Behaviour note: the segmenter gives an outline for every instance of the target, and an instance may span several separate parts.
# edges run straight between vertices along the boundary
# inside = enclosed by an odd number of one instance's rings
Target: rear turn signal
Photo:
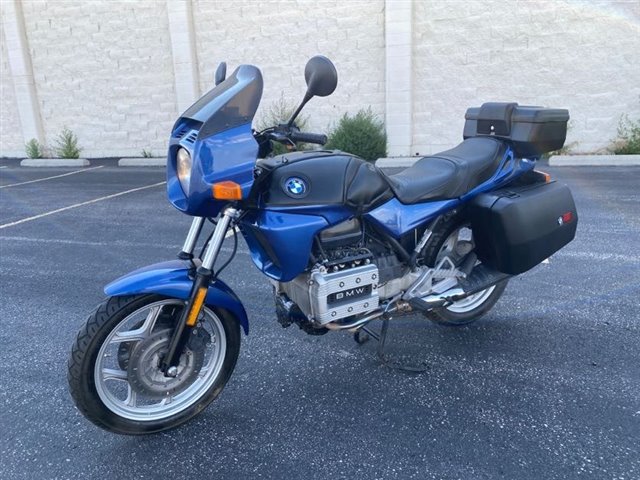
[[[550,183],[551,181],[551,175],[545,172],[539,170],[535,170],[535,172],[543,177],[545,183]]]
[[[212,189],[213,193],[213,197],[220,200],[242,200],[242,190],[239,184],[231,181],[224,181],[217,183],[213,184]]]

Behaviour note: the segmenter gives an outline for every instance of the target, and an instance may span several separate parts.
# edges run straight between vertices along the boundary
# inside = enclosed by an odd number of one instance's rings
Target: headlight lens
[[[185,194],[187,194],[189,185],[192,163],[191,157],[188,151],[184,148],[180,148],[177,153],[177,173],[180,183]]]

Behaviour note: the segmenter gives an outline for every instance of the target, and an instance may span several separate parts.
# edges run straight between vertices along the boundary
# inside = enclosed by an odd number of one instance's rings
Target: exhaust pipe
[[[391,313],[395,312],[398,308],[394,306],[386,310],[379,308],[373,311],[366,316],[348,323],[334,323],[336,322],[328,323],[323,325],[324,327],[334,331],[345,330],[351,330],[358,329],[370,322],[382,316],[386,313]]]
[[[426,311],[445,306],[486,289],[512,276],[511,275],[496,271],[484,265],[477,265],[468,276],[460,281],[458,286],[452,288],[440,294],[434,294],[423,297],[417,297],[409,300],[410,305],[419,310]]]

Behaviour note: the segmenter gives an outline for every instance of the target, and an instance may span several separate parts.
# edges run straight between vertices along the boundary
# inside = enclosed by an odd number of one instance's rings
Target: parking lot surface
[[[222,275],[246,304],[252,333],[244,338],[236,371],[221,396],[197,418],[177,430],[146,437],[120,437],[95,428],[77,412],[67,392],[66,361],[74,337],[90,311],[103,299],[102,286],[134,268],[176,256],[191,220],[173,209],[165,199],[162,168],[126,169],[103,165],[78,172],[73,169],[26,169],[0,163],[0,354],[0,479],[105,478],[347,478],[528,479],[573,478],[640,479],[640,168],[546,168],[555,178],[571,185],[580,215],[577,239],[545,264],[511,281],[503,297],[488,315],[472,325],[456,329],[434,325],[416,316],[392,322],[387,353],[393,359],[422,365],[427,371],[413,375],[383,365],[376,356],[374,341],[358,347],[349,334],[335,333],[313,338],[293,327],[283,330],[275,320],[269,284],[252,264],[243,243],[235,261]]]

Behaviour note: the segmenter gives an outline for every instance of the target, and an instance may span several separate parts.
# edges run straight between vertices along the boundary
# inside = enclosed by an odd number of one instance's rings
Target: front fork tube
[[[205,221],[205,217],[194,217],[190,228],[181,251],[178,255],[178,258],[182,260],[190,260],[194,258],[193,252],[199,236]]]
[[[235,208],[228,207],[223,212],[217,224],[204,256],[201,266],[197,268],[194,283],[185,307],[182,312],[174,330],[167,353],[162,360],[160,367],[167,377],[176,377],[180,357],[196,324],[204,303],[210,282],[213,278],[213,266],[221,248],[230,225],[237,216],[238,212]],[[204,222],[204,218],[200,217],[194,219],[180,255],[184,255],[188,259],[193,258],[193,251]]]

